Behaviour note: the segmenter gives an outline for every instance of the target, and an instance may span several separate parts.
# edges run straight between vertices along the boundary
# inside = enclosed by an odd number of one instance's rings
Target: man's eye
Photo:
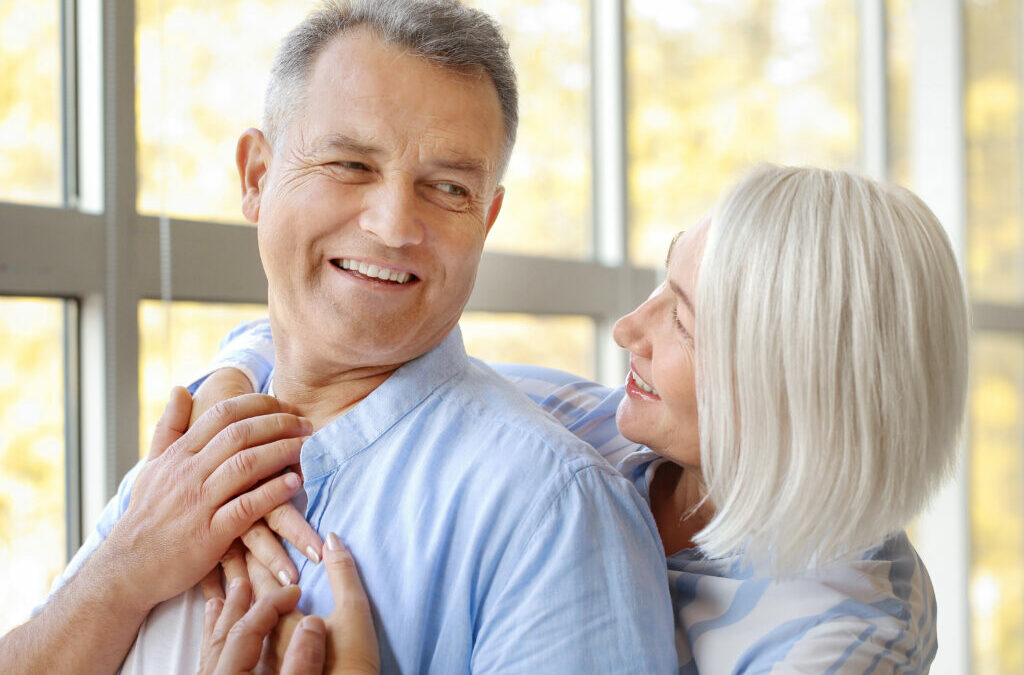
[[[453,196],[465,196],[469,193],[466,189],[459,185],[451,183],[442,182],[436,184],[436,187],[444,192]]]
[[[351,170],[360,171],[369,171],[369,167],[361,162],[351,161],[340,161],[335,163],[343,168]]]

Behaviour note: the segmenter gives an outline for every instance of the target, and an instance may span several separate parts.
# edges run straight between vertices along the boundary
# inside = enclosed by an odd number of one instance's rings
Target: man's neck
[[[349,410],[370,394],[398,369],[402,364],[356,368],[347,370],[335,369],[324,369],[296,363],[297,359],[279,355],[275,358],[275,366],[273,383],[274,395],[281,400],[297,408],[299,413],[311,421],[314,429],[318,430]]]

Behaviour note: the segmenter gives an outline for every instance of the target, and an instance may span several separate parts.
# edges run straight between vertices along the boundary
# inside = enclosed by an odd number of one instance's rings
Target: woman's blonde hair
[[[699,274],[695,333],[702,468],[716,515],[696,540],[713,558],[741,552],[783,576],[854,556],[903,528],[953,470],[963,420],[968,372],[968,321],[964,287],[948,237],[930,209],[909,190],[840,171],[766,166],[753,170],[722,198],[714,213]]]

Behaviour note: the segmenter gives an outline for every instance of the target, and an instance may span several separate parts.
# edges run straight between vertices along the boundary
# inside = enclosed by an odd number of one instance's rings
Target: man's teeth
[[[377,278],[382,280],[396,282],[400,284],[406,283],[410,279],[411,274],[375,265],[343,258],[340,263],[341,269],[356,271],[360,274],[372,278]]]
[[[646,392],[654,395],[659,396],[658,392],[639,377],[635,372],[631,370],[630,373],[634,383],[642,390]]]

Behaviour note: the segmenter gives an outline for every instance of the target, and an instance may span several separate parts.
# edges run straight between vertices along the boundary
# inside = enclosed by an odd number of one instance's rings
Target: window
[[[592,379],[596,379],[594,354],[595,334],[594,322],[590,317],[568,316],[544,316],[474,312],[466,312],[460,322],[467,353],[484,361],[526,363],[562,370]]]
[[[31,610],[46,597],[50,585],[66,564],[64,372],[64,317],[63,300],[0,297],[0,430],[0,538],[0,566],[7,579],[0,591],[0,635],[27,619]]]
[[[791,0],[785,3],[762,0],[667,5],[655,0],[629,0],[628,6],[629,148],[630,250],[635,263],[660,266],[673,234],[694,224],[700,215],[713,207],[722,191],[746,169],[761,161],[851,168],[857,165],[860,147],[857,53],[858,40],[856,3],[821,0]]]
[[[59,1],[9,0],[0,5],[0,200],[55,205],[62,200],[61,154],[60,60]]]
[[[174,385],[186,386],[203,372],[212,360],[223,337],[238,324],[267,316],[266,305],[180,302],[142,301],[139,308],[140,355],[139,362],[140,426],[139,449],[142,457],[148,452],[153,430],[168,400],[168,394]]]
[[[971,566],[970,589],[972,632],[972,672],[978,675],[1019,672],[1024,668],[1024,648],[1021,638],[1024,633],[1024,521],[1021,510],[1024,499],[1024,337],[983,332],[975,335],[973,351],[973,389],[970,412],[971,540]]]

